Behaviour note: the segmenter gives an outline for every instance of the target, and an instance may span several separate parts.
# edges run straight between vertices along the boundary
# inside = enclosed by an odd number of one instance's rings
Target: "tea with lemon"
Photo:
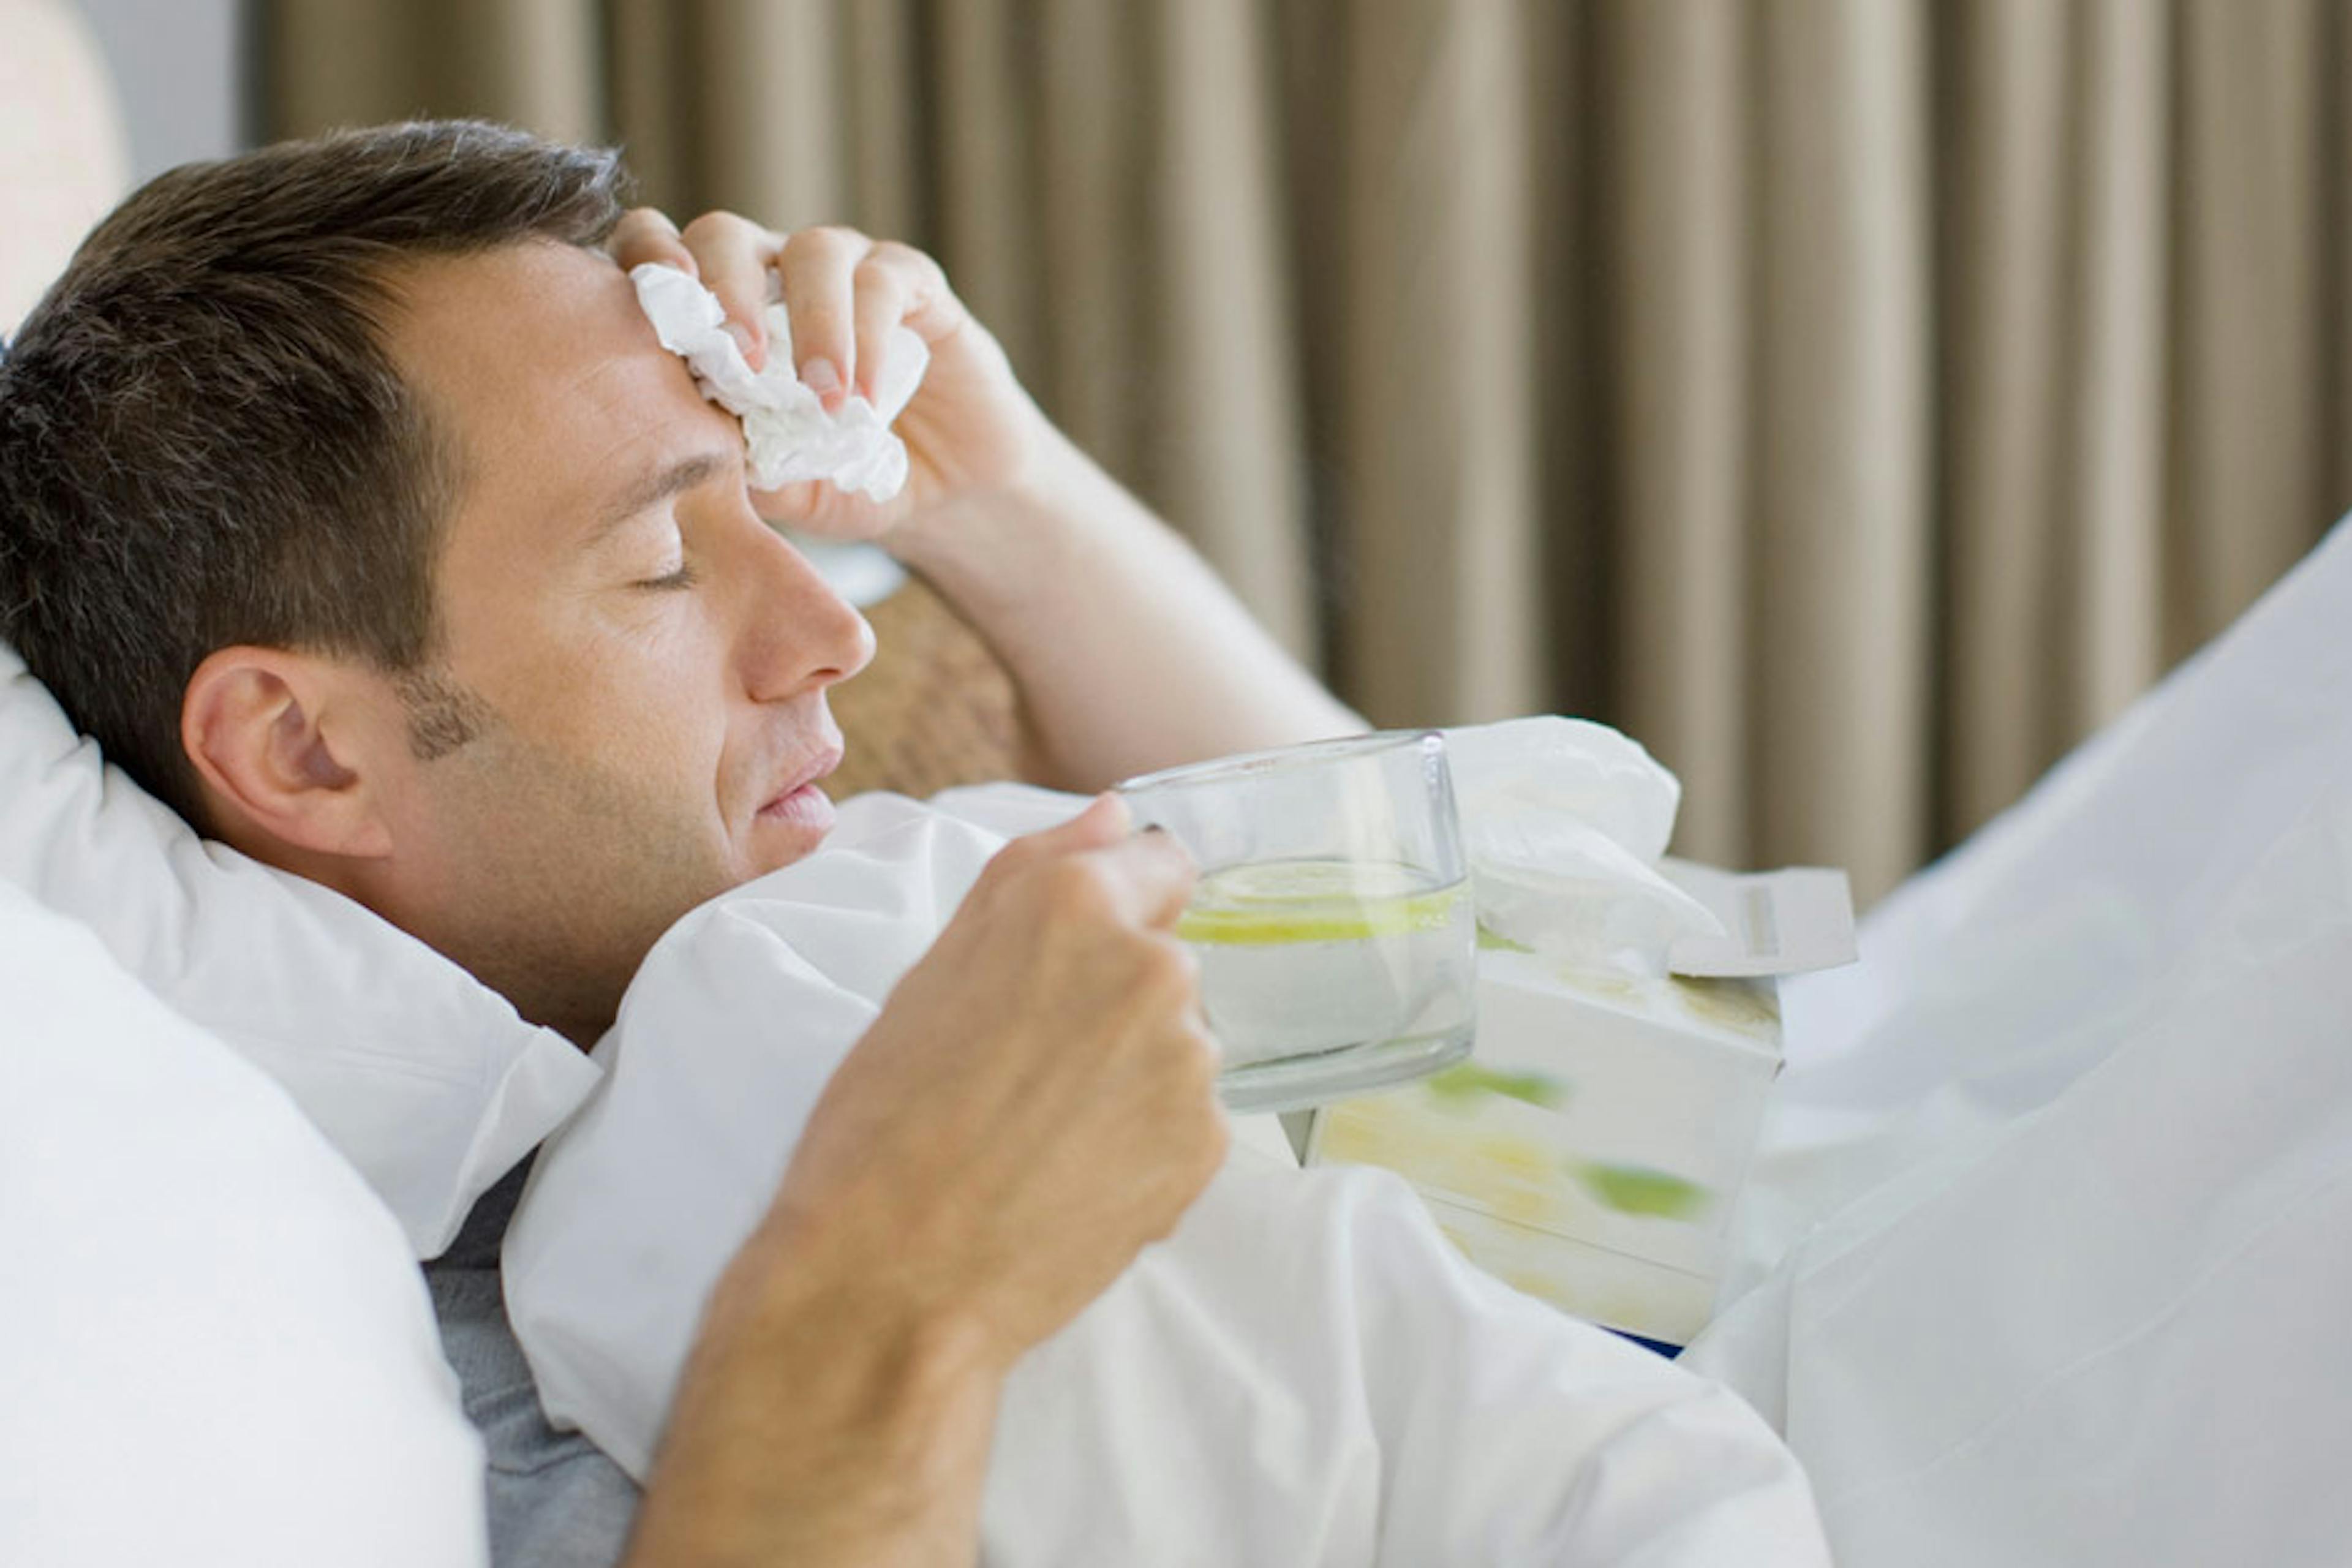
[[[1384,1042],[1462,1033],[1470,1023],[1475,912],[1465,879],[1442,884],[1409,865],[1371,860],[1300,859],[1246,863],[1203,875],[1176,930],[1199,953],[1203,1010],[1231,1067]]]

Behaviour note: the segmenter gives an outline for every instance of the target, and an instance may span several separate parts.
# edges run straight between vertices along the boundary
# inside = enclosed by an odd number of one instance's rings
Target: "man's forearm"
[[[762,1259],[754,1250],[740,1262],[716,1293],[652,1473],[625,1568],[739,1568],[789,1563],[799,1568],[967,1568],[976,1554],[978,1514],[1003,1369],[946,1324],[902,1319],[847,1271],[795,1269],[783,1258]],[[800,1284],[803,1277],[850,1284],[821,1294]]]
[[[1011,492],[962,498],[904,527],[889,541],[896,554],[936,585],[990,644],[1015,680],[1051,783],[1067,789],[1096,790],[1136,773],[1214,755],[1351,732],[1365,727],[1276,644],[1192,550],[1059,434],[1045,428],[1031,479]]]

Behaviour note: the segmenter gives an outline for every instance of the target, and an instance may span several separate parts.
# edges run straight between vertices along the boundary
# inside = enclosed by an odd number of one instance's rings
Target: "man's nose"
[[[790,542],[761,525],[742,574],[741,632],[739,644],[747,690],[757,700],[781,700],[815,690],[859,672],[872,658],[876,643],[871,627]]]

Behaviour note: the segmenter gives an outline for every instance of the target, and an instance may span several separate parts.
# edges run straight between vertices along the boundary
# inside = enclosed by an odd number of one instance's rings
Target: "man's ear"
[[[259,854],[270,841],[304,855],[373,859],[390,854],[393,839],[377,801],[385,726],[398,718],[385,713],[389,685],[341,661],[276,648],[239,646],[218,649],[204,660],[187,682],[182,711],[182,745],[200,778],[222,838]]]

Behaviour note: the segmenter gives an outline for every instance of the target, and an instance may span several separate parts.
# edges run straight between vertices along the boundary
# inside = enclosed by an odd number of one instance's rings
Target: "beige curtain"
[[[1433,724],[1561,706],[1620,722],[1685,776],[1683,848],[1726,861],[1843,863],[1867,897],[2013,798],[2052,760],[2242,608],[2352,501],[2352,0],[282,0],[260,5],[265,125],[275,134],[418,112],[488,114],[626,145],[648,197],[678,211],[728,204],[786,226],[837,217],[930,247],[1060,421],[1196,541],[1277,631],[1379,722]]]

